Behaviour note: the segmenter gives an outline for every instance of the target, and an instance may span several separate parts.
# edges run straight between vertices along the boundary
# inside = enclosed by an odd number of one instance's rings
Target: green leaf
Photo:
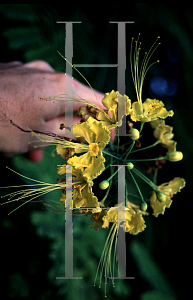
[[[1,4],[0,6],[1,14],[5,15],[8,19],[23,21],[31,22],[37,20],[37,16],[34,12],[31,4]]]
[[[141,293],[140,300],[174,300],[178,299],[174,296],[164,294],[154,290],[149,290],[147,291],[142,294]]]
[[[3,32],[4,36],[8,39],[10,49],[16,50],[25,47],[25,49],[28,45],[32,45],[35,43],[42,43],[42,37],[39,28],[34,26],[35,27],[20,27],[8,29]]]
[[[155,289],[167,295],[175,296],[175,294],[166,276],[160,269],[156,262],[146,248],[143,243],[136,239],[131,241],[130,247],[131,253],[133,256],[135,260],[138,267],[140,273],[142,277],[146,279],[151,286]]]

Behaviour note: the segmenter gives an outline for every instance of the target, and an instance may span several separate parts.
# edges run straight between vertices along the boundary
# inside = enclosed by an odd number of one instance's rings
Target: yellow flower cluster
[[[110,140],[110,129],[114,128],[122,125],[122,118],[118,122],[117,118],[118,106],[124,103],[125,107],[125,116],[129,115],[132,121],[149,122],[154,129],[154,135],[161,144],[168,149],[167,154],[172,153],[176,153],[176,143],[171,139],[173,138],[172,127],[166,125],[163,119],[169,116],[173,116],[173,111],[167,111],[161,101],[148,99],[143,104],[141,101],[135,102],[131,105],[131,101],[128,96],[118,94],[120,93],[113,90],[110,93],[106,93],[102,101],[107,110],[95,111],[95,117],[90,116],[82,123],[73,124],[71,132],[79,142],[74,142],[66,140],[60,141],[56,147],[57,154],[61,155],[62,158],[67,160],[67,164],[73,166],[72,178],[73,180],[73,209],[77,209],[84,208],[85,214],[92,212],[93,225],[91,227],[97,230],[100,228],[108,228],[110,222],[115,223],[122,227],[131,234],[136,234],[143,231],[146,226],[143,217],[144,212],[138,208],[129,206],[124,208],[122,212],[123,220],[118,220],[118,211],[116,206],[107,211],[101,208],[102,205],[92,191],[93,182],[92,180],[96,178],[104,171],[105,167],[104,163],[105,159],[102,152]],[[165,207],[169,207],[171,202],[170,198],[166,197],[166,201],[163,203],[156,199],[156,194],[154,191],[150,201],[156,217],[159,211],[164,211]],[[58,167],[58,174],[65,174],[65,167]],[[60,200],[66,205],[65,200],[65,194],[63,194]],[[86,112],[91,111],[87,105]],[[81,113],[85,112],[82,105]],[[82,141],[83,137],[86,142]],[[77,156],[74,154],[82,154]]]

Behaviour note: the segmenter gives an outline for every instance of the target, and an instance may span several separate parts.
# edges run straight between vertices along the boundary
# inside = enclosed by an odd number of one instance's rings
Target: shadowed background
[[[175,177],[183,177],[187,183],[185,188],[173,198],[173,203],[163,216],[145,218],[147,226],[145,231],[136,236],[127,235],[127,276],[135,276],[135,280],[120,280],[114,289],[110,288],[108,294],[109,299],[171,300],[182,299],[186,283],[187,267],[190,263],[189,248],[190,209],[188,205],[191,200],[190,182],[192,167],[192,111],[193,78],[192,69],[193,61],[192,50],[193,8],[176,4],[150,3],[136,3],[127,5],[127,10],[113,1],[108,8],[95,7],[92,11],[86,6],[61,9],[59,4],[54,5],[33,4],[0,5],[1,33],[1,63],[16,60],[27,62],[36,59],[46,60],[57,71],[65,72],[65,61],[58,55],[57,50],[65,55],[65,24],[56,24],[56,21],[82,21],[82,24],[73,24],[73,64],[117,64],[117,24],[109,24],[109,21],[132,21],[136,23],[126,25],[126,53],[127,57],[126,78],[126,93],[133,102],[137,100],[131,76],[129,59],[131,38],[141,33],[141,59],[159,35],[161,44],[153,55],[152,61],[161,60],[147,72],[143,88],[143,101],[147,98],[162,100],[168,110],[174,110],[174,116],[165,121],[167,125],[173,126],[174,139],[177,143],[177,150],[183,152],[183,161],[175,163],[167,162],[158,173],[158,184],[170,181]],[[89,228],[92,223],[89,217],[74,217],[74,277],[82,276],[82,280],[57,281],[55,277],[64,275],[64,263],[65,229],[64,214],[58,214],[45,210],[43,204],[38,201],[24,206],[9,216],[6,214],[18,206],[18,203],[2,206],[0,211],[1,217],[1,291],[4,299],[84,299],[88,298],[97,299],[104,297],[104,289],[93,288],[93,283],[97,267],[107,235],[106,231],[101,230],[97,232]],[[26,155],[15,155],[12,159],[0,156],[1,173],[1,186],[20,185],[28,182],[5,168],[6,165],[24,175],[39,180],[51,183],[55,183],[59,177],[55,165],[64,163],[60,157],[50,157],[54,147],[47,147],[42,162],[37,164],[29,161]],[[117,68],[79,68],[80,72],[87,78],[93,88],[105,93],[117,88]],[[148,146],[154,137],[149,137],[150,128],[146,123],[141,140],[142,146]],[[43,200],[54,200],[59,202],[60,192],[46,195]],[[96,196],[101,197],[97,191],[98,181],[96,180],[93,189]],[[73,76],[85,84],[83,78],[74,71]],[[165,150],[160,146],[157,153],[165,155]],[[154,148],[149,154],[155,157]],[[6,194],[7,190],[1,190],[1,195]]]

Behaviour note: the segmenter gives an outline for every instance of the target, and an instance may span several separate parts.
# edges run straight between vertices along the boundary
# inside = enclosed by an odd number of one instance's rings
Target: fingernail
[[[38,162],[42,160],[43,156],[43,150],[34,150],[36,151],[31,151],[28,153],[28,157],[31,161],[36,162]]]

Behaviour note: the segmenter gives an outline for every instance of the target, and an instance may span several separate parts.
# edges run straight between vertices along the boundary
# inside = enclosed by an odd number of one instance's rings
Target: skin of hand
[[[43,156],[43,148],[34,149],[35,143],[29,144],[27,143],[38,139],[29,132],[24,132],[10,123],[10,120],[26,131],[28,126],[32,130],[43,132],[49,131],[55,134],[62,135],[69,137],[73,137],[67,129],[59,130],[61,122],[68,126],[68,116],[65,111],[65,102],[54,101],[47,101],[39,99],[39,97],[45,98],[60,95],[65,93],[65,87],[67,79],[70,75],[62,73],[57,73],[47,62],[40,60],[36,60],[24,64],[18,61],[6,63],[0,63],[0,80],[1,84],[0,105],[0,151],[6,156],[11,156],[16,153],[28,153],[28,156],[32,161],[37,162],[41,160]],[[103,94],[95,90],[96,97],[91,89],[73,78],[72,83],[73,93],[84,99],[88,100],[98,106],[100,101],[102,109],[106,109],[102,104]],[[76,112],[80,106],[86,104],[77,103],[73,102],[73,111]],[[73,124],[80,122],[80,116],[73,116]],[[110,132],[115,134],[115,128]],[[115,136],[111,136],[112,142]]]

